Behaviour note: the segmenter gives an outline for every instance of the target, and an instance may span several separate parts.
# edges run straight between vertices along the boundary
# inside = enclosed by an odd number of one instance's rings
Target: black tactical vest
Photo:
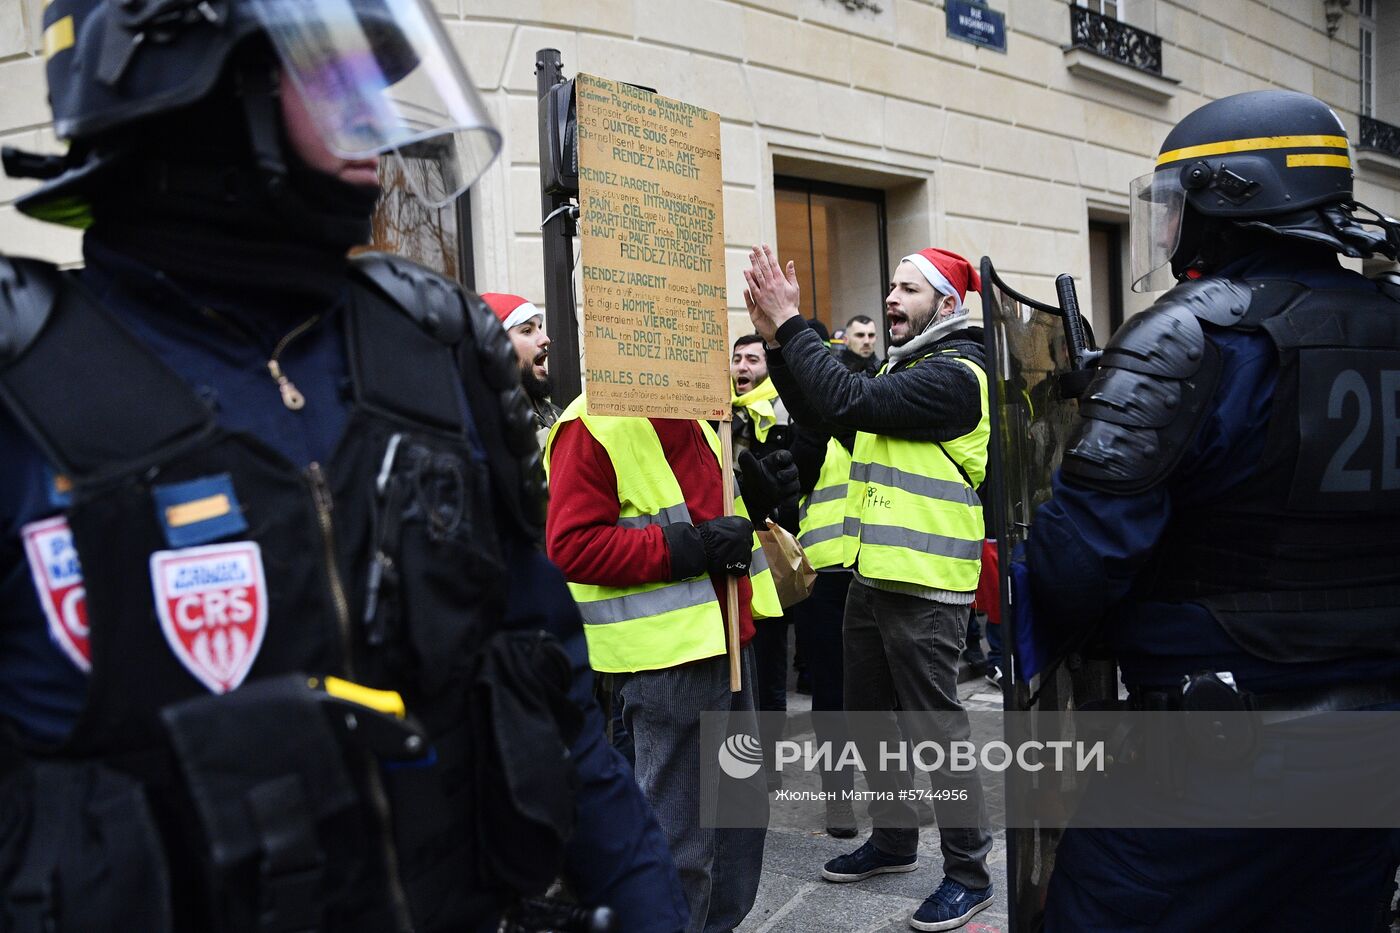
[[[343,323],[354,393],[347,429],[331,461],[301,471],[252,436],[226,432],[194,392],[73,282],[50,277],[50,304],[41,327],[12,328],[26,346],[0,372],[0,394],[23,426],[73,485],[67,518],[85,579],[91,667],[87,704],[69,741],[53,755],[101,761],[142,781],[169,856],[177,930],[296,929],[273,915],[279,895],[291,905],[320,900],[328,906],[305,915],[306,929],[369,931],[459,929],[486,913],[465,800],[472,792],[462,676],[501,615],[503,570],[495,522],[508,511],[490,495],[490,457],[472,456],[460,403],[463,380],[512,398],[519,390],[512,356],[489,312],[457,297],[443,305],[443,281],[383,257],[362,261]],[[387,770],[363,750],[339,748],[357,805],[343,806],[331,787],[298,786],[268,807],[262,850],[239,862],[237,846],[194,819],[200,793],[181,781],[160,712],[174,704],[290,673],[323,680],[328,675],[399,693],[432,742],[430,759]],[[503,435],[523,453],[532,439],[527,408],[489,404],[482,429],[512,428]],[[272,853],[291,833],[300,808],[313,814],[311,837],[284,870]],[[457,366],[464,331],[466,351],[489,346],[492,359]],[[267,745],[287,740],[273,717]],[[262,873],[242,888],[226,876]],[[227,531],[198,537],[201,521]],[[259,891],[254,903],[240,903],[238,890]]]
[[[1151,595],[1154,599],[1195,601],[1207,607],[1231,636],[1251,654],[1276,662],[1324,660],[1375,655],[1400,655],[1400,375],[1400,301],[1377,290],[1312,290],[1293,282],[1250,282],[1252,298],[1247,309],[1236,309],[1236,329],[1263,329],[1276,347],[1279,370],[1265,450],[1253,478],[1207,508],[1175,514],[1161,543]]]

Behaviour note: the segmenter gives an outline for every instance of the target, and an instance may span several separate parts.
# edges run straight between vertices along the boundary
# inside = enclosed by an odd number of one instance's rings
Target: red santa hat
[[[542,318],[543,314],[537,307],[521,296],[501,293],[483,293],[480,297],[487,303],[506,330],[526,322],[537,316]]]
[[[907,256],[900,260],[909,262],[917,268],[937,292],[955,298],[954,314],[962,312],[964,296],[969,289],[980,290],[980,278],[977,272],[965,258],[948,250],[936,248],[928,248]]]

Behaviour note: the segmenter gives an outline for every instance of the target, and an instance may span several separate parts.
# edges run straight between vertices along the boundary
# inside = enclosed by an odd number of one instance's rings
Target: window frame
[[[1076,4],[1100,15],[1108,17],[1121,22],[1125,22],[1122,15],[1123,9],[1128,0],[1075,0]],[[1112,13],[1106,8],[1112,5]]]
[[[1376,60],[1375,51],[1377,28],[1377,22],[1373,0],[1361,0],[1358,11],[1359,30],[1358,41],[1359,75],[1359,100],[1358,115],[1375,119],[1376,89]]]
[[[474,247],[472,221],[473,217],[471,201],[471,190],[469,189],[459,196],[454,205],[458,235],[457,252],[459,276],[459,284],[472,292],[476,292],[476,282],[474,260]]]
[[[1128,224],[1105,220],[1089,219],[1088,228],[1091,235],[1095,231],[1106,234],[1108,249],[1108,289],[1109,333],[1094,335],[1100,346],[1105,345],[1110,337],[1123,325],[1125,319],[1124,282],[1122,271],[1124,240]]]
[[[815,248],[810,239],[812,229],[811,216],[811,200],[813,195],[869,203],[875,206],[878,231],[878,251],[881,268],[880,287],[877,304],[880,309],[880,329],[883,334],[889,330],[885,315],[886,284],[892,272],[890,261],[886,204],[886,193],[883,189],[862,187],[775,173],[773,177],[774,194],[780,191],[807,195],[809,241],[807,259],[811,267],[815,267]],[[820,309],[813,294],[813,316],[820,316]],[[833,316],[832,332],[839,328]]]

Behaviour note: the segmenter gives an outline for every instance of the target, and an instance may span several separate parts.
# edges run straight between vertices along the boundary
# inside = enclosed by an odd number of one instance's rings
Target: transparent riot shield
[[[998,276],[989,257],[980,263],[991,410],[989,525],[997,537],[1003,634],[1007,662],[1003,683],[1005,710],[1045,711],[1045,717],[1008,717],[1008,735],[1008,744],[1072,738],[1073,716],[1059,715],[1076,707],[1076,698],[1102,690],[1103,686],[1076,683],[1092,673],[1081,664],[1052,663],[1063,658],[1034,657],[1024,584],[1024,567],[1017,564],[1037,508],[1051,497],[1051,477],[1058,467],[1075,420],[1085,356],[1091,349],[1091,337],[1078,311],[1071,278],[1063,275],[1057,286],[1063,308],[1037,301],[1015,291]],[[1008,896],[1011,933],[1026,933],[1038,929],[1060,829],[1048,825],[1044,828],[1008,829]],[[1008,771],[1006,794],[1008,826],[1028,826],[1027,820],[1010,818],[1014,811],[1047,813],[1044,806],[1074,789],[1063,784],[1074,775],[1042,776]],[[1111,663],[1106,676],[1113,679]]]

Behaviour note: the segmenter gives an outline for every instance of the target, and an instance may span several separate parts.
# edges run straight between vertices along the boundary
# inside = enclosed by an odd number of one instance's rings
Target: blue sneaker
[[[868,841],[855,851],[828,861],[822,871],[823,878],[829,881],[839,883],[857,882],[881,873],[895,873],[916,871],[917,867],[917,855],[901,856],[887,855],[876,849],[872,842]]]
[[[969,889],[946,876],[936,891],[928,897],[910,919],[910,927],[920,931],[942,931],[954,929],[966,923],[972,916],[991,905],[993,889],[991,885],[983,889]]]

